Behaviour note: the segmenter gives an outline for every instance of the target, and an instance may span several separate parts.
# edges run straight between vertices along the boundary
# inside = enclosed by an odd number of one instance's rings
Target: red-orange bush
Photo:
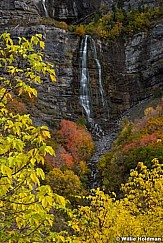
[[[130,150],[134,149],[138,147],[151,145],[157,143],[157,135],[154,133],[150,134],[146,134],[142,136],[139,140],[135,141],[133,141],[124,145],[122,151],[127,152]]]
[[[70,170],[72,168],[74,164],[72,155],[69,153],[65,153],[67,152],[60,154],[60,155],[62,159],[65,163]]]
[[[56,156],[46,155],[45,159],[45,163],[46,167],[48,170],[52,170],[54,168],[60,168],[66,165],[67,167],[67,168],[71,169],[72,168],[74,164],[74,160],[71,154],[66,151],[62,146],[58,146],[58,148],[56,148]]]
[[[132,143],[125,144],[123,148],[124,153],[125,152],[129,152],[128,151],[133,149],[136,147],[137,147],[137,143],[135,142],[130,142]]]
[[[157,139],[157,137],[155,133],[154,133],[150,135],[149,134],[142,136],[142,138],[140,140],[140,145],[142,146],[146,146],[150,144],[156,143]]]
[[[8,98],[8,101],[7,106],[8,110],[12,112],[13,113],[18,114],[16,113],[23,114],[27,113],[27,109],[24,103],[23,103],[19,101],[15,98],[11,97],[13,96],[11,94]]]
[[[85,160],[89,159],[92,154],[94,150],[94,144],[91,136],[89,132],[87,132],[85,128],[80,126],[75,123],[71,121],[65,120],[63,119],[61,122],[61,129],[58,134],[59,134],[62,144],[62,145],[69,154],[71,154],[75,163],[79,163],[81,160]]]

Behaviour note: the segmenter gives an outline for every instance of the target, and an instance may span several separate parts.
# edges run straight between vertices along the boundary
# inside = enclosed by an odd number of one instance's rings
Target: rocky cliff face
[[[93,12],[99,8],[101,3],[101,1],[95,0],[82,0],[84,1],[78,0],[47,0],[47,8],[50,16],[53,18],[64,21],[69,22],[75,21],[80,19],[80,18],[84,17],[92,12]]]
[[[149,7],[153,8],[155,7],[159,7],[163,4],[162,1],[158,0],[143,0],[145,1],[140,0],[134,1],[136,0],[131,0],[127,1],[124,1],[123,6],[125,10],[128,10],[136,8]]]
[[[103,112],[98,103],[97,86],[97,82],[98,76],[97,67],[92,60],[92,56],[88,53],[88,66],[90,73],[90,84],[92,88],[92,103],[95,121],[102,125],[107,127],[115,118],[130,107],[138,103],[156,93],[163,88],[163,24],[161,19],[151,29],[148,33],[142,32],[128,39],[122,38],[113,43],[108,43],[104,40],[95,40],[97,49],[97,53],[102,69],[102,79],[104,86],[110,119],[107,123]],[[43,14],[43,9],[42,4],[39,0],[9,1],[2,0],[0,3],[0,33],[6,31],[10,31],[13,37],[20,36],[24,36],[28,38],[36,33],[42,33],[44,37],[46,46],[45,51],[45,58],[55,64],[57,79],[57,83],[52,84],[47,80],[43,78],[44,84],[38,87],[39,94],[38,99],[35,103],[29,105],[29,110],[33,117],[36,124],[46,124],[52,127],[56,121],[62,118],[66,118],[72,120],[77,120],[84,112],[79,100],[80,80],[80,72],[79,53],[81,38],[66,31],[55,27],[37,24]],[[58,9],[58,13],[54,10],[57,2],[59,3],[58,8],[67,9],[66,12],[75,18],[81,17],[83,9],[85,8],[85,14],[97,8],[100,1],[78,1],[63,1],[57,1],[50,0],[45,3],[50,16],[61,16],[57,19],[64,19],[66,15],[60,14],[65,12]],[[13,17],[19,21],[14,24]],[[111,1],[106,1],[111,5]],[[129,3],[129,0],[124,3]],[[68,6],[63,8],[62,6]]]
[[[53,83],[49,82],[45,77],[42,77],[43,84],[37,86],[38,94],[38,99],[32,103],[28,103],[28,110],[31,114],[34,120],[36,125],[46,124],[53,128],[55,121],[59,120],[64,117],[71,120],[75,119],[74,113],[80,110],[78,101],[79,100],[78,93],[74,91],[74,85],[76,85],[78,78],[76,75],[78,73],[76,65],[79,65],[74,62],[74,56],[78,53],[79,43],[79,38],[73,35],[69,34],[64,30],[58,28],[42,25],[37,25],[35,26],[20,26],[17,28],[8,28],[10,27],[2,28],[0,26],[0,32],[6,31],[10,31],[11,35],[14,39],[18,36],[24,36],[28,38],[37,33],[41,33],[44,37],[45,43],[45,59],[54,64],[56,73],[57,82]],[[75,108],[72,107],[71,100],[75,100],[74,104]]]
[[[137,1],[133,0],[102,0],[101,3],[103,5],[108,5],[110,7],[122,7],[123,9],[128,10],[139,8],[151,7],[151,8],[159,6],[157,7],[159,7],[163,5],[162,1],[160,0],[135,0]]]
[[[125,40],[121,39],[115,43],[109,46],[104,43],[102,45],[102,57],[104,65],[104,79],[107,87],[106,88],[109,96],[111,100],[111,104],[113,113],[121,112],[149,97],[152,95],[157,95],[158,90],[163,90],[163,26],[162,21],[154,25],[151,30],[147,33],[142,32],[135,35],[131,38]]]
[[[0,5],[0,16],[1,24],[8,23],[8,20],[17,19],[25,19],[32,20],[38,18],[38,14],[42,16],[48,15],[50,17],[61,21],[65,21],[69,23],[76,21],[78,21],[83,18],[93,13],[101,7],[111,10],[115,7],[119,6],[127,10],[137,8],[154,7],[159,6],[157,7],[163,6],[163,4],[161,0],[130,0],[126,1],[122,0],[115,0],[117,1],[109,0],[52,0],[1,0]],[[45,13],[47,10],[47,14]]]
[[[38,20],[39,18],[39,13],[38,15],[39,10],[36,4],[35,0],[22,0],[24,1],[19,0],[15,1],[16,0],[9,0],[5,1],[1,0],[0,3],[0,25],[7,25],[14,24],[15,19],[16,20],[21,22],[22,20],[26,21],[26,23],[34,20]]]

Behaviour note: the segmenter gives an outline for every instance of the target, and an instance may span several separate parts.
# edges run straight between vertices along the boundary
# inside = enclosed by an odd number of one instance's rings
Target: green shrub
[[[154,158],[158,158],[161,164],[163,164],[163,134],[162,130],[163,124],[163,111],[162,98],[159,104],[156,108],[148,107],[144,112],[145,116],[139,120],[134,123],[129,121],[128,119],[124,119],[121,125],[121,131],[118,137],[114,143],[113,142],[112,152],[108,152],[103,156],[101,158],[98,163],[99,175],[102,177],[101,182],[103,188],[107,191],[111,190],[112,191],[118,192],[120,188],[120,184],[126,181],[130,172],[130,170],[135,169],[138,163],[143,161],[145,165],[149,168],[151,168],[151,162]]]

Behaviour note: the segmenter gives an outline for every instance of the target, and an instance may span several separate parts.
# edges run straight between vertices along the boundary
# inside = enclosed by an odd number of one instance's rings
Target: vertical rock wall
[[[111,44],[103,43],[102,46],[102,52],[103,66],[105,85],[107,91],[111,101],[112,111],[113,116],[124,111],[130,107],[153,95],[153,96],[157,96],[160,91],[163,90],[163,25],[161,21],[156,24],[153,27],[148,33],[143,32],[139,33],[128,39],[120,39],[115,42]]]
[[[101,3],[101,0],[82,0],[84,1],[78,0],[47,0],[47,3],[49,14],[51,17],[56,19],[68,22],[72,22],[73,21],[78,20],[83,17],[93,12],[99,8]]]
[[[22,24],[22,22],[26,23],[26,24],[31,22],[29,21],[39,20],[39,9],[33,0],[10,0],[1,0],[0,3],[0,26],[4,25],[9,26],[12,24],[12,26],[15,22],[16,26],[18,24]]]
[[[102,67],[102,78],[106,95],[110,117],[109,123],[104,121],[104,113],[99,104],[98,99],[98,87],[97,83],[98,77],[97,66],[95,62],[92,58],[91,52],[88,52],[88,64],[90,72],[90,84],[92,88],[92,94],[93,100],[92,102],[95,118],[98,123],[106,126],[119,115],[130,107],[163,89],[163,25],[161,19],[148,33],[142,32],[128,39],[121,38],[109,44],[106,40],[101,40],[95,39],[97,50],[97,54]],[[79,100],[80,78],[79,51],[81,39],[77,36],[71,34],[66,31],[47,25],[39,25],[38,23],[40,18],[38,8],[40,2],[36,0],[12,1],[14,0],[4,0],[0,2],[0,33],[6,31],[11,32],[12,37],[23,36],[27,38],[37,33],[42,33],[44,37],[46,46],[45,51],[45,59],[54,63],[57,76],[57,82],[53,84],[43,76],[44,85],[38,85],[38,100],[31,104],[28,104],[28,108],[32,115],[36,124],[46,124],[52,127],[56,121],[65,118],[72,120],[77,120],[84,112]],[[97,6],[98,2],[86,1],[80,2],[88,9],[88,2],[93,9]],[[29,24],[31,19],[36,19],[38,24]],[[12,16],[20,22],[14,25]],[[73,1],[68,3],[71,5]],[[67,3],[66,1],[61,1]]]

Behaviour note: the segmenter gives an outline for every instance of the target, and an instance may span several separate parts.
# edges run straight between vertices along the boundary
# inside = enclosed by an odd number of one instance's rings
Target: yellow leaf
[[[43,180],[45,179],[45,175],[42,169],[41,168],[37,168],[36,170],[37,176],[41,177],[42,181]]]
[[[50,74],[51,81],[56,81],[56,79],[55,75]]]
[[[36,159],[35,158],[31,158],[31,160],[30,161],[32,165],[34,165],[36,161]]]
[[[24,207],[26,206],[22,204],[22,210],[24,211],[26,207]]]
[[[8,167],[3,164],[1,166],[1,173],[3,174],[7,174],[7,175],[10,179],[12,176],[12,170]]]
[[[21,222],[19,217],[16,217],[16,222],[19,229],[21,228]]]
[[[60,206],[65,207],[66,203],[66,201],[64,197],[59,195],[56,195],[56,201]]]
[[[23,91],[22,86],[20,89],[19,87],[18,96],[20,96],[21,95]]]
[[[51,136],[49,131],[47,131],[43,130],[42,133],[45,138],[48,138],[46,137],[50,138]]]
[[[53,220],[51,220],[49,219],[48,221],[51,226],[53,225]]]
[[[40,46],[43,50],[45,47],[45,43],[42,41],[40,41]]]
[[[45,197],[44,197],[42,201],[42,206],[45,208],[47,205],[47,201]]]
[[[13,98],[11,94],[9,93],[7,93],[6,97],[7,95],[7,99],[8,97],[12,102],[13,100]]]
[[[51,155],[55,155],[55,153],[52,147],[50,146],[46,146],[45,151]]]
[[[38,184],[40,187],[40,182],[38,178],[35,173],[32,173],[30,176],[30,177],[34,183]]]
[[[39,224],[39,222],[36,218],[35,221],[36,226],[40,225]]]
[[[12,204],[14,210],[17,210],[17,204],[13,203],[15,204]]]

